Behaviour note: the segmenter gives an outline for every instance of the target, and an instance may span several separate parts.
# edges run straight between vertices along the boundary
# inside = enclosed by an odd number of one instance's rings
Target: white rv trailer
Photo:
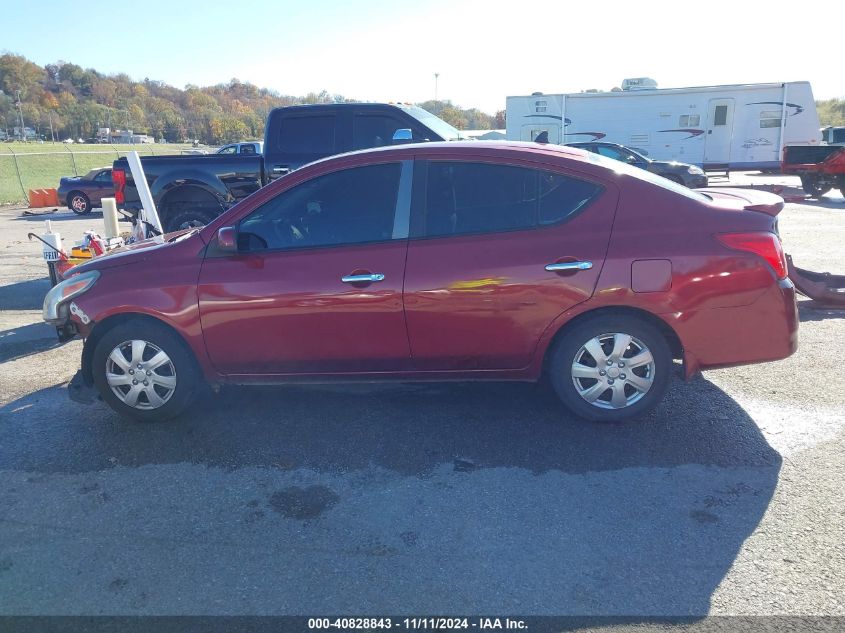
[[[658,160],[675,160],[698,165],[708,169],[769,169],[779,167],[783,146],[789,144],[820,144],[819,120],[809,82],[790,82],[659,89],[654,81],[643,78],[623,82],[623,90],[561,94],[541,94],[507,97],[506,110],[507,140],[535,141],[542,132],[548,133],[548,142],[562,144],[583,141],[600,140],[617,143],[642,150],[651,158]]]

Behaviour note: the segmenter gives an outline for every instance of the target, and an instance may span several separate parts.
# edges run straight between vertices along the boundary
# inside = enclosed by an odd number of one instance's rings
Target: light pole
[[[24,126],[24,122],[22,114],[21,94],[21,90],[16,90],[16,96],[20,122],[20,137],[22,141],[26,142],[26,136]]]
[[[435,84],[434,101],[437,102],[438,100],[438,86],[439,72],[435,72],[434,75],[435,80]]]

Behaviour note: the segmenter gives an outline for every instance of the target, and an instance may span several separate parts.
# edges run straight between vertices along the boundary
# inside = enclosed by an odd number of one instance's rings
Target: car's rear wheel
[[[80,192],[72,192],[68,197],[68,206],[75,214],[80,215],[86,214],[91,212],[92,206],[88,197],[84,194]]]
[[[672,370],[671,352],[664,336],[656,327],[639,318],[623,315],[599,315],[576,324],[564,332],[551,352],[548,367],[552,384],[564,404],[578,416],[590,420],[605,422],[621,421],[643,414],[655,407],[662,399],[668,386]]]
[[[179,414],[191,404],[200,383],[200,375],[194,359],[184,342],[166,326],[144,319],[137,319],[116,326],[104,334],[95,347],[92,368],[94,381],[102,398],[116,411],[122,415],[144,421],[166,420]]]

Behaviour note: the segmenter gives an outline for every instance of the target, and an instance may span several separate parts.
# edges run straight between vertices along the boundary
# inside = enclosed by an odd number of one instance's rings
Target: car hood
[[[198,239],[200,244],[204,246],[202,239],[198,237],[199,233],[198,229],[192,228],[161,235],[115,249],[104,255],[92,259],[88,262],[74,267],[64,274],[65,278],[75,274],[92,270],[101,270],[131,264],[155,255],[185,240],[194,238]]]
[[[698,192],[710,197],[714,204],[722,208],[756,211],[775,217],[784,207],[784,201],[782,197],[768,192],[743,188],[709,188],[696,189]]]

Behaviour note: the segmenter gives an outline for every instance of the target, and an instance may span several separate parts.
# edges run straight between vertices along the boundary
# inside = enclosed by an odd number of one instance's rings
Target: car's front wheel
[[[604,422],[620,421],[640,415],[654,408],[662,399],[668,386],[672,370],[672,356],[665,337],[657,328],[644,320],[632,316],[618,315],[600,315],[577,323],[564,332],[551,352],[548,367],[551,381],[558,395],[566,406],[581,418]]]
[[[200,375],[194,359],[184,342],[171,330],[162,324],[144,319],[137,319],[117,325],[104,334],[95,347],[92,366],[94,382],[102,398],[116,411],[122,415],[144,421],[166,420],[179,414],[191,404],[200,383]]]

